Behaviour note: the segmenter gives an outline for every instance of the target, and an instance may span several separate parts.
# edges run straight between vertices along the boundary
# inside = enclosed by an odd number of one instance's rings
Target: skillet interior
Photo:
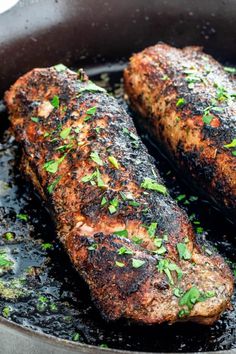
[[[160,39],[176,45],[201,44],[224,62],[232,62],[235,55],[232,42],[234,28],[233,23],[233,2],[227,1],[228,8],[221,1],[211,1],[202,8],[203,1],[179,1],[177,7],[171,2],[151,1],[144,7],[141,1],[128,2],[120,1],[118,9],[114,1],[103,2],[81,1],[69,1],[66,9],[63,2],[38,1],[29,3],[22,1],[18,7],[12,10],[19,15],[22,10],[27,12],[12,27],[11,34],[2,27],[14,13],[7,13],[0,25],[2,32],[1,56],[2,68],[0,85],[2,91],[18,76],[32,67],[50,65],[61,61],[70,65],[89,66],[91,74],[113,71],[112,67],[97,67],[96,63],[106,61],[118,63],[133,51],[140,49]],[[192,351],[230,349],[236,347],[235,312],[228,313],[215,326],[208,328],[192,325],[181,325],[146,328],[139,326],[130,326],[120,323],[109,325],[102,321],[88,298],[87,289],[73,270],[59,244],[55,241],[53,250],[42,251],[41,242],[51,242],[54,238],[53,229],[49,218],[30,188],[18,176],[14,144],[6,137],[1,139],[0,152],[1,180],[9,184],[10,188],[5,185],[5,195],[0,196],[0,215],[2,223],[1,235],[8,231],[15,231],[19,242],[2,242],[2,246],[16,251],[15,257],[19,259],[18,277],[22,275],[26,268],[33,266],[32,275],[25,286],[34,294],[28,295],[21,301],[7,304],[15,309],[9,317],[13,320],[35,329],[40,328],[47,333],[54,334],[66,339],[76,339],[75,333],[81,333],[80,342],[98,345],[106,344],[110,347],[115,348],[145,351]],[[209,230],[207,237],[217,246],[220,252],[231,260],[235,259],[235,241],[233,241],[233,228],[217,212],[212,210],[206,202],[198,201],[185,205],[187,199],[183,199],[182,205],[189,208],[189,214],[196,213],[196,219],[200,221],[205,230]],[[161,168],[174,196],[185,194],[190,197],[191,192],[181,185],[181,180],[175,181],[174,174],[169,174],[170,167],[149,144],[150,150],[160,161]],[[102,83],[106,82],[120,96],[119,87],[121,74],[119,71],[110,75],[110,84],[107,76],[102,75]],[[25,212],[31,219],[27,223],[15,219],[15,213]],[[40,23],[36,7],[40,5],[40,11],[45,11]],[[54,23],[50,23],[49,15],[52,10],[55,14]],[[3,130],[7,126],[6,117],[2,114]],[[39,296],[46,296],[45,310]],[[0,300],[0,309],[6,306],[5,301]],[[19,33],[19,28],[23,23],[27,27]],[[43,272],[38,269],[48,261]],[[52,304],[56,304],[59,310],[52,310]],[[101,80],[100,75],[94,75],[95,79]],[[32,37],[25,38],[30,32]]]

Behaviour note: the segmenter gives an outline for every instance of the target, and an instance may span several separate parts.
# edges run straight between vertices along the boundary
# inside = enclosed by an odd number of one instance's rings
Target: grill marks
[[[209,292],[214,295],[195,305],[183,318],[210,324],[229,306],[233,286],[230,271],[218,255],[206,256],[195,242],[192,227],[188,222],[185,214],[165,192],[162,181],[152,159],[136,133],[132,120],[114,99],[89,82],[87,77],[82,73],[80,75],[68,70],[58,73],[55,68],[48,69],[36,69],[20,78],[6,94],[5,98],[11,115],[12,130],[23,151],[23,170],[46,202],[56,223],[58,234],[74,265],[88,284],[93,298],[105,318],[112,319],[123,317],[145,323],[173,322],[181,319],[179,315],[182,307],[174,293],[174,286],[180,287],[185,294],[194,284],[204,294]],[[190,254],[190,260],[180,259],[177,249],[179,243],[185,244]],[[163,187],[159,191],[149,190],[157,183]],[[147,178],[153,182],[146,183],[147,189],[140,187]],[[59,102],[58,107],[51,108],[51,102]],[[111,163],[110,156],[116,159],[118,166]],[[32,121],[32,117],[38,117],[38,122]]]

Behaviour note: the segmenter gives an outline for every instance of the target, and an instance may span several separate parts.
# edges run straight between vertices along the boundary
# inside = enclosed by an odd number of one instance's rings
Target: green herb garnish
[[[17,219],[24,221],[26,221],[27,223],[28,219],[28,215],[20,213],[16,215]]]
[[[43,250],[52,250],[53,249],[53,245],[50,243],[43,243],[41,246]]]
[[[236,147],[236,139],[234,139],[228,144],[224,145],[225,149],[226,147],[227,149]]]
[[[71,337],[72,341],[74,341],[76,342],[80,340],[80,334],[77,332],[76,332],[72,335],[72,339]]]
[[[114,214],[117,210],[119,205],[119,202],[117,198],[115,198],[111,200],[110,203],[109,207],[108,207],[110,214]]]
[[[98,86],[91,81],[87,81],[87,83],[86,81],[82,87],[80,87],[79,92],[80,93],[87,92],[85,91],[92,92],[106,92],[106,90],[105,89]]]
[[[47,188],[47,189],[50,195],[52,193],[56,186],[59,182],[61,180],[62,176],[59,176],[50,184],[49,185]]]
[[[92,151],[94,152],[91,152],[90,157],[95,163],[101,166],[103,166],[103,162],[96,151]]]
[[[132,267],[135,268],[139,268],[143,266],[146,262],[144,260],[136,259],[133,258],[132,261]]]
[[[38,123],[39,122],[39,118],[37,117],[31,117],[31,119],[33,122]]]
[[[69,135],[71,131],[72,127],[68,127],[64,129],[60,132],[60,136],[62,139],[66,139]]]
[[[154,180],[149,178],[145,178],[143,182],[141,183],[141,187],[145,189],[150,190],[156,191],[163,194],[167,194],[167,190],[165,186],[158,183]]]
[[[122,248],[121,246],[117,252],[119,255],[132,255],[133,253],[133,251],[129,249],[128,249],[124,246],[122,246]]]
[[[232,67],[224,67],[224,70],[229,73],[232,74],[236,74],[236,68]]]
[[[186,314],[189,314],[190,312],[193,308],[196,303],[205,301],[207,299],[215,296],[215,292],[214,291],[202,292],[195,286],[194,286],[189,289],[189,290],[185,292],[183,296],[180,298],[179,303],[180,306],[185,306],[187,307],[187,310]],[[182,313],[185,309],[182,309],[180,313],[179,314],[180,317],[183,317],[184,313]]]
[[[128,237],[128,231],[125,229],[123,230],[114,231],[113,234],[114,234],[120,237]]]
[[[97,249],[98,245],[94,243],[95,244],[90,245],[88,248],[89,251],[95,251]]]
[[[111,164],[117,169],[121,168],[120,167],[120,166],[117,160],[114,156],[109,156],[108,159]]]
[[[66,155],[65,153],[62,157],[56,160],[51,160],[47,162],[43,165],[43,168],[48,172],[53,174],[57,172],[60,165],[62,163],[66,156]]]
[[[176,103],[176,107],[181,107],[185,105],[186,103],[185,99],[183,98],[179,98]]]
[[[8,318],[9,318],[11,311],[12,313],[12,308],[9,306],[7,306],[3,308],[2,313],[3,317]]]
[[[102,197],[101,204],[101,206],[103,206],[108,202],[106,198],[107,197]]]
[[[7,256],[6,252],[3,250],[1,250],[0,253],[0,267],[2,268],[6,268],[13,267],[11,266],[15,263],[14,262],[8,259]]]
[[[157,265],[157,268],[160,273],[165,273],[167,277],[170,284],[173,285],[174,285],[174,281],[171,272],[175,271],[177,273],[177,277],[179,281],[181,279],[183,274],[181,270],[176,264],[172,262],[167,259],[161,259]]]
[[[155,235],[155,234],[157,227],[158,224],[155,222],[156,223],[151,223],[149,227],[147,229],[148,234],[152,239]]]
[[[117,267],[123,267],[126,265],[122,262],[116,261],[115,264]]]
[[[138,245],[142,243],[143,242],[142,238],[140,238],[137,236],[133,236],[132,239],[133,242]]]
[[[68,68],[66,66],[60,63],[60,64],[55,65],[54,67],[57,72],[62,72],[66,70]]]
[[[97,111],[97,107],[95,106],[94,106],[90,108],[86,111],[86,118],[85,116],[84,121],[88,121],[96,112]]]
[[[177,244],[177,248],[179,255],[180,259],[188,260],[191,259],[191,253],[188,249],[185,243],[179,243]]]
[[[59,97],[56,95],[55,94],[51,101],[52,106],[55,108],[59,108],[60,102]]]

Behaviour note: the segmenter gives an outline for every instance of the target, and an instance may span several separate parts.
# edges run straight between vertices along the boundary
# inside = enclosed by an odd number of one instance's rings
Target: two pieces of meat
[[[158,44],[132,56],[129,65],[124,74],[126,92],[133,107],[140,115],[140,124],[148,131],[150,135],[166,154],[176,167],[183,172],[185,177],[209,198],[235,222],[236,214],[236,81],[234,77],[225,71],[223,67],[210,56],[203,53],[200,47],[187,47],[183,49],[178,49],[165,44]]]
[[[77,74],[61,67],[33,70],[19,79],[6,94],[5,98],[10,114],[11,128],[22,150],[22,170],[28,177],[47,204],[56,223],[58,235],[70,257],[73,264],[89,286],[94,301],[106,319],[126,318],[139,322],[150,323],[174,322],[180,320],[189,320],[207,324],[212,324],[229,305],[233,287],[233,280],[229,269],[220,256],[214,254],[210,257],[195,241],[193,231],[185,214],[171,198],[162,181],[152,159],[136,133],[132,120],[111,96],[95,85],[82,73]]]

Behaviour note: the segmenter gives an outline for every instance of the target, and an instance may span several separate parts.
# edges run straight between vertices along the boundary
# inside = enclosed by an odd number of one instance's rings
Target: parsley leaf
[[[85,91],[92,92],[106,92],[106,90],[105,89],[98,86],[91,81],[88,81],[84,83],[82,87],[80,87],[79,92],[80,93],[87,92]]]
[[[21,214],[18,214],[16,215],[17,219],[25,221],[28,221],[28,215],[20,213]]]
[[[117,267],[123,267],[126,265],[122,262],[116,261],[115,264]]]
[[[92,151],[94,152],[91,152],[90,157],[95,163],[101,166],[103,166],[103,162],[96,151]]]
[[[68,127],[64,129],[60,132],[60,136],[62,139],[66,139],[69,135],[71,131],[72,128],[70,127]]]
[[[129,249],[128,249],[124,246],[122,246],[122,248],[121,246],[117,252],[119,255],[132,255],[133,253],[133,251]]]
[[[113,234],[114,234],[121,237],[128,237],[128,231],[125,229],[123,230],[114,231]]]
[[[54,67],[57,72],[62,72],[66,70],[68,68],[66,66],[60,63],[60,64],[55,65]]]
[[[60,102],[59,97],[56,95],[55,94],[51,101],[52,106],[55,108],[59,108]]]
[[[224,145],[225,148],[232,148],[236,147],[236,139],[234,139],[228,144]]]
[[[132,267],[135,268],[139,268],[143,266],[146,262],[144,260],[134,259],[133,257],[132,262]]]
[[[186,245],[187,244],[182,243],[178,243],[177,245],[177,249],[179,254],[180,259],[188,260],[191,259],[191,253],[188,249]]]
[[[117,169],[121,168],[120,167],[120,166],[117,160],[114,156],[109,156],[108,159],[111,164]]]
[[[38,123],[39,122],[39,118],[37,117],[31,117],[31,119],[33,122]]]
[[[167,190],[165,186],[158,183],[154,180],[149,178],[145,178],[143,182],[141,183],[141,187],[145,189],[150,190],[156,191],[163,194],[167,194]]]
[[[186,103],[185,99],[183,98],[179,98],[176,103],[176,107],[181,107],[185,105]]]
[[[49,185],[47,188],[47,189],[50,195],[52,193],[56,186],[59,182],[62,177],[63,176],[59,176],[50,184]]]

